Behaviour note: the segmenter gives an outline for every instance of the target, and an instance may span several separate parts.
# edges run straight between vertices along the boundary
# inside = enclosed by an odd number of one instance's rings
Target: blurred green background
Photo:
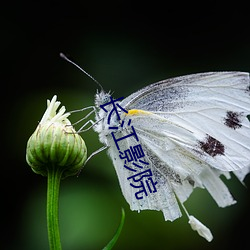
[[[220,6],[213,4],[198,6],[151,2],[137,3],[132,1],[94,2],[56,1],[28,2],[21,1],[1,4],[1,54],[2,110],[2,190],[3,200],[2,205],[1,249],[47,250],[48,246],[46,226],[46,178],[34,174],[25,161],[26,142],[35,129],[46,107],[46,100],[56,94],[68,111],[92,105],[97,86],[93,81],[59,57],[59,52],[64,52],[102,84],[105,90],[112,90],[114,97],[126,96],[148,84],[171,77],[198,72],[228,70],[250,71],[249,19],[246,7],[234,5]],[[240,184],[234,177],[226,182],[238,203],[228,208],[219,208],[205,190],[196,190],[185,204],[189,211],[211,229],[214,239],[210,244],[190,229],[185,216],[173,222],[165,222],[161,212],[153,211],[132,212],[122,196],[115,171],[104,151],[90,160],[79,177],[70,177],[62,181],[60,193],[60,225],[63,250],[102,249],[111,238],[119,224],[122,206],[126,213],[125,224],[121,235],[114,249],[225,249],[235,244],[238,249],[248,249],[249,225],[249,189]],[[96,134],[91,131],[82,134],[90,153],[101,147]],[[72,116],[71,121],[77,121],[82,114]],[[245,180],[246,186],[250,187],[250,176]]]

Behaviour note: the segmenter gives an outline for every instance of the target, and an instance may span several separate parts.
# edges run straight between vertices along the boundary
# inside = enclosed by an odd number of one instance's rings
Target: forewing
[[[247,73],[237,72],[213,72],[207,73],[197,74],[174,78],[156,83],[148,86],[131,95],[122,102],[121,106],[128,110],[136,109],[148,111],[162,118],[169,125],[167,131],[164,132],[166,136],[199,159],[212,167],[224,171],[237,171],[238,176],[241,180],[246,171],[242,171],[242,169],[249,169],[250,163],[249,159],[250,151],[250,123],[246,116],[250,113],[250,96],[249,77]],[[186,141],[182,134],[188,133],[188,130],[192,135],[192,139]],[[132,119],[137,119],[135,114]],[[141,128],[143,130],[148,128]]]

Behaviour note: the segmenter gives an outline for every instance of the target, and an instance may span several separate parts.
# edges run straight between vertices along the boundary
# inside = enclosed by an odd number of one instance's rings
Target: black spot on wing
[[[234,130],[239,128],[242,127],[241,122],[242,113],[230,111],[227,111],[226,117],[224,119],[224,124],[228,127],[234,129]]]
[[[225,152],[224,146],[221,142],[212,137],[208,135],[207,136],[204,141],[199,141],[199,145],[202,150],[211,156],[214,157],[217,155],[224,155],[224,150]]]
[[[192,187],[194,187],[195,183],[195,182],[191,177],[187,177],[187,180]]]

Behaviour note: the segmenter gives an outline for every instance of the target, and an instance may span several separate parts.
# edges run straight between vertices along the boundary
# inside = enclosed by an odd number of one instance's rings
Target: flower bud
[[[47,176],[49,169],[54,168],[55,170],[62,171],[62,177],[65,177],[77,174],[83,165],[87,157],[87,151],[85,143],[79,134],[77,134],[70,122],[67,118],[71,113],[65,113],[66,109],[63,105],[57,113],[56,112],[61,102],[56,101],[57,96],[54,96],[51,101],[47,100],[47,109],[44,114],[41,121],[34,132],[29,139],[27,144],[26,159],[27,162],[35,173]]]

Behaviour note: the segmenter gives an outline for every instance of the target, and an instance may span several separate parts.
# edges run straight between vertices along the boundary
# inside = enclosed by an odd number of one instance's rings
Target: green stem
[[[50,248],[50,250],[61,250],[60,234],[59,229],[59,210],[58,212],[59,204],[59,194],[60,182],[62,173],[61,169],[57,167],[52,167],[54,168],[48,168],[48,173],[47,194],[47,222],[48,236]]]

